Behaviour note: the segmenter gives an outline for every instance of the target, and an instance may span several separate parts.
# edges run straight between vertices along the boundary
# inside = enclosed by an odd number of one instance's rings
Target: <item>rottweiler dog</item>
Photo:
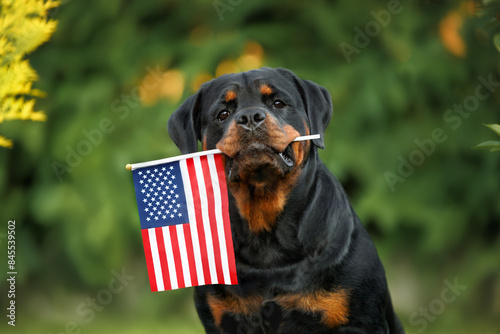
[[[224,75],[202,85],[198,92],[189,98],[173,113],[168,122],[168,132],[183,154],[198,151],[199,141],[203,150],[218,148],[222,151],[229,195],[230,213],[238,280],[238,285],[210,285],[195,288],[195,303],[198,314],[207,333],[315,333],[404,333],[392,306],[383,267],[373,243],[350,204],[341,185],[319,158],[317,148],[324,148],[323,135],[333,113],[331,98],[327,90],[314,82],[301,79],[288,70],[280,68],[263,68],[246,72]],[[321,133],[320,140],[293,142],[298,136]]]

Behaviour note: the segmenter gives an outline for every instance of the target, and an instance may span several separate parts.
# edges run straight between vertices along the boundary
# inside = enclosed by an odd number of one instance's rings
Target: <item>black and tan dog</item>
[[[292,142],[297,136],[320,133],[322,138],[333,112],[330,96],[326,89],[310,81],[299,79],[290,70],[263,68],[241,73],[225,75],[204,84],[198,93],[187,99],[173,114],[168,123],[169,134],[182,153],[196,152],[200,140],[204,150],[218,148],[223,152],[230,203],[230,214],[239,284],[234,286],[214,285],[195,288],[196,308],[207,333],[404,333],[393,310],[383,267],[372,242],[349,203],[343,188],[318,157],[317,147],[324,148],[323,140]]]

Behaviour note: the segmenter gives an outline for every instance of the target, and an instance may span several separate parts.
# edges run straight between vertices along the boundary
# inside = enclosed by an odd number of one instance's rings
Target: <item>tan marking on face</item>
[[[207,137],[204,137],[202,143],[202,147],[203,151],[206,151],[207,149]]]
[[[260,89],[261,94],[266,95],[271,95],[273,91],[272,91],[271,87],[266,84],[265,84],[261,86]]]
[[[301,173],[304,160],[309,151],[309,142],[293,142],[292,146],[296,159],[295,168],[283,177],[274,177],[272,183],[267,179],[261,181],[251,181],[254,170],[255,159],[258,159],[259,163],[272,165],[277,163],[276,159],[266,154],[257,157],[250,155],[240,155],[240,152],[252,143],[239,129],[237,124],[233,121],[229,126],[225,135],[216,147],[229,157],[238,159],[239,181],[234,182],[228,179],[228,188],[235,199],[240,216],[248,222],[250,230],[255,233],[271,230],[286,204],[288,195],[296,184]],[[291,125],[280,126],[277,120],[269,115],[264,122],[263,126],[267,129],[265,141],[265,145],[271,147],[278,152],[283,152],[294,139],[300,135]],[[226,157],[224,156],[223,161],[226,162]]]
[[[281,128],[278,122],[274,117],[269,116],[264,120],[264,125],[268,130],[266,134],[267,136],[267,143],[279,152],[284,151],[289,144],[296,138],[300,136],[300,135],[293,127],[287,124]],[[234,120],[229,126],[224,137],[217,143],[216,147],[232,158],[234,158],[241,149],[244,144],[238,126]]]
[[[235,92],[230,90],[231,91],[226,92],[225,97],[225,102],[229,102],[236,99],[236,94]]]

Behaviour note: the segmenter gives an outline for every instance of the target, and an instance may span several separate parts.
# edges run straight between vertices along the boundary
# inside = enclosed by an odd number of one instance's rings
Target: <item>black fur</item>
[[[264,68],[259,70],[222,76],[203,85],[199,92],[187,100],[170,118],[168,127],[171,137],[183,154],[197,150],[197,141],[206,138],[207,149],[213,149],[224,135],[228,122],[218,122],[215,116],[220,109],[220,95],[229,88],[236,90],[240,100],[232,108],[232,118],[244,105],[261,104],[262,99],[254,85],[262,80],[273,85],[286,93],[287,102],[291,107],[285,113],[273,113],[282,123],[292,125],[302,136],[307,125],[312,134],[320,133],[322,139],[315,141],[311,147],[302,171],[271,231],[252,233],[236,207],[233,198],[229,193],[231,225],[233,236],[239,285],[233,286],[214,285],[195,288],[195,300],[198,313],[207,333],[400,333],[404,332],[393,310],[383,267],[373,243],[353,210],[341,185],[320,160],[316,147],[324,147],[323,135],[333,112],[330,97],[326,89],[310,81],[299,79],[289,70]],[[348,322],[337,328],[326,327],[321,321],[321,314],[296,310],[287,310],[274,301],[276,297],[285,294],[300,294],[318,291],[335,291],[339,289],[349,290]],[[222,330],[217,327],[207,301],[208,295],[219,296],[261,296],[264,301],[260,312],[252,315],[225,313],[220,323]]]

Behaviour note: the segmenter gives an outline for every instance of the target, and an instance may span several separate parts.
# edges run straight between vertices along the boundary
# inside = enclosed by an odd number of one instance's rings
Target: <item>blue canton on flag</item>
[[[188,223],[188,217],[184,189],[178,161],[169,163],[167,166],[155,166],[142,168],[133,172],[134,184],[135,188],[140,220],[142,229],[156,227]]]

